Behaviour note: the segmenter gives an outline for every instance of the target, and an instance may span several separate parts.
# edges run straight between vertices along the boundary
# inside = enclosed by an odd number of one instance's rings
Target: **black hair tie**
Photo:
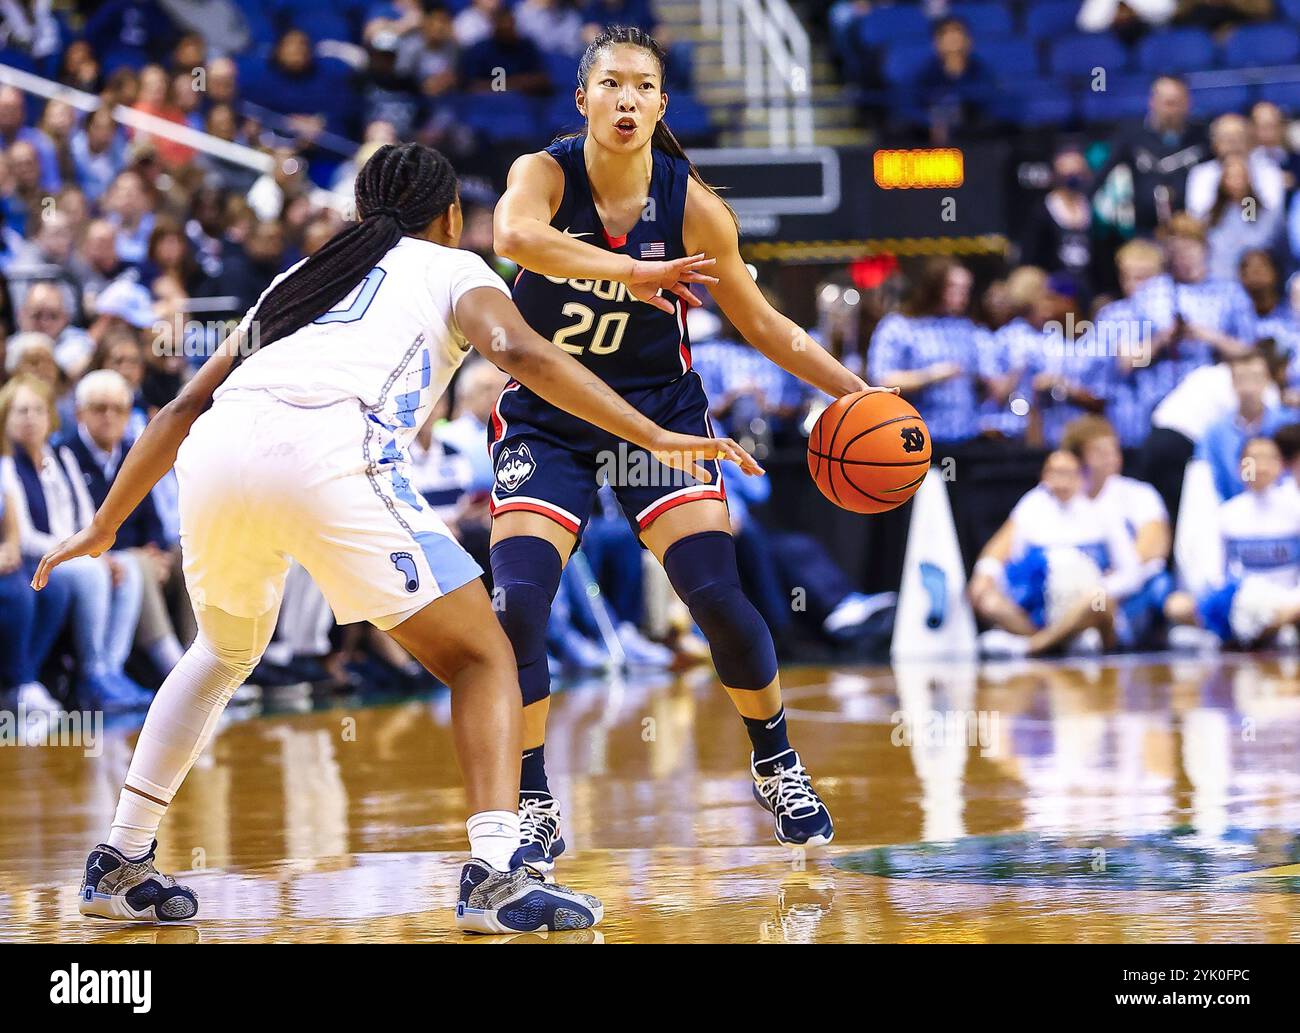
[[[390,207],[381,207],[372,209],[367,213],[366,218],[383,215],[390,216],[400,224],[402,219],[399,212],[396,208]]]

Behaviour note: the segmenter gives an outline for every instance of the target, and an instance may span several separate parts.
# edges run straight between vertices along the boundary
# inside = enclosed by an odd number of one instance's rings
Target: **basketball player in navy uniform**
[[[580,63],[575,101],[588,129],[516,160],[495,216],[495,248],[523,268],[514,286],[514,300],[532,328],[577,358],[636,409],[672,430],[708,434],[708,401],[692,365],[684,315],[688,306],[700,304],[688,285],[703,284],[747,341],[787,371],[836,398],[868,387],[765,300],[739,254],[736,216],[699,174],[665,124],[664,53],[649,34],[616,26],[592,41]],[[564,848],[558,805],[548,787],[543,750],[550,689],[544,633],[561,572],[588,518],[599,483],[607,478],[645,546],[663,563],[668,577],[709,642],[714,664],[750,735],[754,796],[772,815],[780,843],[818,845],[831,841],[833,821],[787,735],[773,640],[768,628],[741,589],[720,469],[713,463],[709,482],[674,475],[639,449],[566,414],[513,380],[503,390],[488,431],[497,476],[492,493],[495,607],[516,653],[526,711],[520,800],[521,860],[547,871]],[[661,294],[641,270],[647,262],[666,262],[678,276]]]

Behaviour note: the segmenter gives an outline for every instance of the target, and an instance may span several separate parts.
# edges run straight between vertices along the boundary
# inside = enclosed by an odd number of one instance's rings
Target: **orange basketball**
[[[881,392],[859,392],[841,397],[821,414],[810,435],[808,455],[809,471],[823,494],[842,509],[867,514],[885,512],[906,502],[914,493],[930,468],[931,444],[928,428],[915,409],[896,394]]]

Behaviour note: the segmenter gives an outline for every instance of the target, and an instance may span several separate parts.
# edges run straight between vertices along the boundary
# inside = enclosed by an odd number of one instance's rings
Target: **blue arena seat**
[[[919,5],[907,4],[898,4],[874,8],[856,24],[860,44],[870,47],[929,39],[931,25]]]
[[[669,104],[669,111],[666,118],[675,136],[685,140],[701,140],[715,136],[715,130],[709,114],[709,109],[694,98],[691,94],[683,92],[671,96]]]
[[[1021,37],[977,42],[974,53],[988,66],[995,77],[1000,80],[1030,78],[1036,78],[1040,73],[1040,62],[1036,46],[1032,40]]]
[[[1227,113],[1242,113],[1248,110],[1252,103],[1251,87],[1243,84],[1193,88],[1190,92],[1191,96],[1191,110],[1194,117],[1212,117]]]
[[[458,119],[493,142],[541,140],[545,130],[538,103],[532,99],[505,92],[501,93],[466,94],[458,97],[456,104]]]
[[[1222,63],[1230,67],[1244,67],[1289,64],[1295,62],[1300,55],[1300,38],[1296,26],[1278,23],[1243,26],[1236,30],[1223,46]]]
[[[949,13],[966,24],[974,38],[978,41],[1009,36],[1015,33],[1013,19],[1009,8],[1003,4],[991,2],[957,4],[952,6]]]
[[[543,52],[542,56],[545,69],[550,80],[555,89],[565,93],[568,97],[576,86],[577,67],[578,63],[575,58],[562,54]]]
[[[1072,121],[1075,111],[1074,99],[1064,92],[1058,90],[1023,96],[1015,121],[1024,128],[1063,127]]]
[[[927,42],[909,42],[892,45],[885,56],[882,66],[883,76],[889,84],[902,84],[910,82],[917,76],[933,55],[933,46]]]
[[[1026,33],[1036,39],[1041,39],[1071,33],[1075,30],[1077,16],[1081,5],[1080,0],[1037,0],[1026,5],[1025,28]]]
[[[1300,82],[1264,83],[1258,87],[1258,99],[1274,103],[1289,115],[1294,116],[1300,113]]]
[[[1154,75],[1203,70],[1214,67],[1214,43],[1212,37],[1203,30],[1195,28],[1182,28],[1153,33],[1143,38],[1137,47],[1137,67]]]
[[[688,89],[693,88],[696,48],[696,43],[691,40],[681,40],[670,45],[668,52],[666,84],[671,88]],[[570,59],[574,66],[574,72],[569,78],[576,76],[576,59]]]
[[[1128,52],[1114,37],[1102,34],[1076,34],[1052,40],[1049,51],[1048,67],[1052,74],[1070,76],[1091,76],[1096,68],[1104,69],[1108,76],[1125,71],[1128,65]]]
[[[1300,22],[1300,0],[1279,0],[1278,6],[1280,9],[1279,14],[1292,22]]]
[[[1142,117],[1146,114],[1150,90],[1150,79],[1146,76],[1108,76],[1107,89],[1103,91],[1083,90],[1080,97],[1080,109],[1083,119],[1088,122],[1112,122]]]

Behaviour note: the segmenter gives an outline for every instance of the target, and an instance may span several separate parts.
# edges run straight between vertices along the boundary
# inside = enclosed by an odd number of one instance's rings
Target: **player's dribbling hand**
[[[629,292],[637,299],[670,314],[674,313],[674,307],[668,299],[659,295],[661,290],[675,294],[682,299],[691,307],[699,307],[702,303],[687,285],[692,283],[715,284],[719,282],[717,278],[700,270],[715,264],[716,259],[708,258],[702,253],[669,261],[636,261],[633,265],[633,271],[626,281]]]
[[[98,556],[109,550],[115,542],[116,533],[100,529],[93,520],[89,526],[66,539],[42,557],[31,582],[31,587],[38,591],[46,586],[51,571],[63,562],[81,556]]]
[[[666,432],[650,450],[657,460],[667,466],[683,471],[701,482],[710,483],[713,479],[711,472],[706,468],[699,465],[699,461],[719,459],[735,463],[744,474],[762,476],[765,472],[750,454],[730,438],[712,438],[671,433]]]

